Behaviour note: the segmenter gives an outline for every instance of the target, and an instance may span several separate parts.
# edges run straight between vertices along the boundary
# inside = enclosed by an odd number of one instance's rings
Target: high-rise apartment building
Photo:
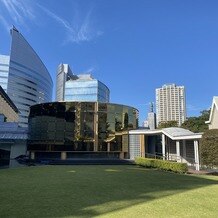
[[[86,74],[74,75],[71,70],[68,64],[60,64],[58,67],[56,81],[56,100],[59,101],[96,101],[106,103],[110,102],[109,101],[110,95],[110,91],[109,89],[105,84],[94,78],[89,74]]]
[[[185,94],[185,90],[184,86],[177,86],[174,84],[166,84],[161,87],[163,88],[157,88],[156,91],[156,104],[157,122],[158,125],[160,122],[173,121],[177,121],[178,125],[181,126],[181,125],[186,119],[186,107]]]
[[[29,107],[34,104],[47,102],[52,100],[52,93],[53,83],[50,75],[47,69],[39,57],[30,45],[16,28],[13,27],[11,30],[11,35],[12,39],[10,56],[0,56],[0,84],[17,107],[19,111],[19,125],[23,127],[27,127],[28,125]]]

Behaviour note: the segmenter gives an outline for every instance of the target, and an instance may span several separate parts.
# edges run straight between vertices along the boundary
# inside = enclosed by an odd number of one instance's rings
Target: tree
[[[159,122],[158,128],[160,129],[165,128],[174,127],[178,127],[178,122],[176,121],[161,121],[163,122]]]
[[[200,150],[201,164],[206,165],[212,167],[214,166],[218,166],[218,129],[210,129],[212,130],[207,130],[203,135],[200,144]]]
[[[204,131],[208,130],[208,126],[209,125],[205,124],[205,121],[209,120],[210,112],[210,110],[204,110],[200,112],[202,114],[198,117],[189,117],[181,126],[181,127],[189,130],[196,133],[197,132],[206,132]]]

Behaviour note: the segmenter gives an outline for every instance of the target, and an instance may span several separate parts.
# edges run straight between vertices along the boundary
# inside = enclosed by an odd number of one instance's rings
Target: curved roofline
[[[84,103],[95,103],[106,104],[113,105],[124,106],[132,108],[138,111],[140,111],[136,108],[131,106],[121,104],[113,103],[109,103],[94,101],[55,101],[51,102],[47,102],[38,104],[33,104],[35,105],[30,106],[30,108],[37,105],[47,104],[60,103],[69,103],[67,102],[71,103],[69,102]]]
[[[16,29],[14,25],[12,25],[14,26],[10,29],[12,38],[13,37],[12,33],[13,35],[12,31],[15,31],[20,34],[25,41],[30,47],[35,54],[38,58],[47,71],[52,83],[53,86],[53,81],[51,76],[47,68],[39,56],[30,44],[20,32]],[[10,52],[11,54],[11,51]]]
[[[106,85],[104,85],[106,84],[97,79],[97,81],[103,84],[108,90],[110,93],[110,90],[108,86]]]

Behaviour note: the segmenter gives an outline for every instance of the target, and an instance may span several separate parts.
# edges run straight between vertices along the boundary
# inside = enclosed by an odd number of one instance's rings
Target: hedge
[[[182,163],[172,162],[164,160],[156,159],[147,158],[137,157],[135,160],[135,162],[137,165],[149,168],[157,168],[162,170],[171,171],[179,173],[186,173],[188,170],[187,164],[186,163]]]
[[[218,166],[218,129],[213,129],[206,131],[203,135],[200,144],[200,152],[201,164],[211,167]]]

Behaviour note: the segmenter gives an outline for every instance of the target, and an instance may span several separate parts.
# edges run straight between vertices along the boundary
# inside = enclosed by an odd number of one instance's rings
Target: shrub
[[[201,164],[206,165],[211,167],[216,166],[218,166],[218,129],[213,129],[206,131],[203,135],[200,144],[200,152]]]
[[[182,163],[172,162],[164,160],[156,159],[147,158],[137,157],[135,160],[135,162],[137,165],[149,168],[157,168],[162,170],[171,171],[179,173],[186,173],[188,170],[187,164],[186,163]]]

